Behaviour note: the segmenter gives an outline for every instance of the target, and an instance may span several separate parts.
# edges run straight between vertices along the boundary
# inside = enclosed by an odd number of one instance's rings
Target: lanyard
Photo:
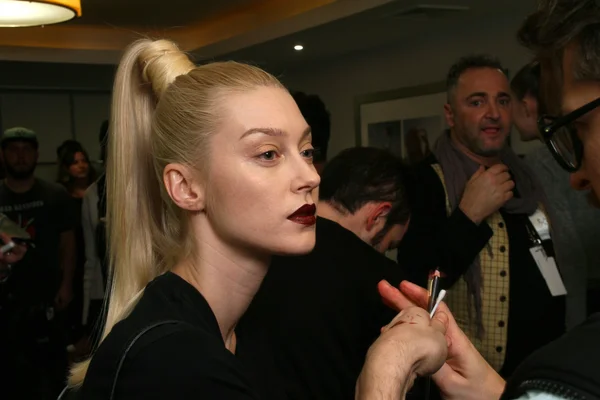
[[[542,240],[540,236],[535,228],[529,219],[528,217],[526,223],[526,228],[530,239],[533,245],[532,247],[542,245]]]

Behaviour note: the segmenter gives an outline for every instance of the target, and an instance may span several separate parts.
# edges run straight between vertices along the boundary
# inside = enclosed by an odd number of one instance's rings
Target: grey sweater
[[[547,196],[547,206],[552,228],[552,236],[558,265],[568,292],[567,301],[566,323],[568,330],[583,321],[586,317],[586,294],[589,280],[595,280],[600,278],[600,252],[598,246],[598,237],[600,237],[600,211],[592,207],[586,199],[586,193],[573,190],[569,185],[569,173],[562,169],[555,160],[545,145],[526,155],[525,161],[535,173]]]

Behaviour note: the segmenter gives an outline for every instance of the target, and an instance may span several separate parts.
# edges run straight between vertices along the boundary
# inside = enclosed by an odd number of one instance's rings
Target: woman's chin
[[[273,252],[275,255],[282,256],[299,256],[304,255],[310,253],[314,249],[316,241],[315,235],[313,230],[313,232],[307,232],[302,235],[295,240],[284,243]]]

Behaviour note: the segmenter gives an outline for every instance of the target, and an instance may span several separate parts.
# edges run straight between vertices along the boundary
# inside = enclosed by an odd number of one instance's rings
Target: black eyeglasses
[[[588,103],[566,115],[561,117],[554,117],[546,115],[540,117],[538,121],[538,128],[545,142],[558,163],[565,169],[570,172],[575,172],[580,168],[583,156],[583,144],[578,136],[575,121],[587,113],[600,106],[600,98]]]

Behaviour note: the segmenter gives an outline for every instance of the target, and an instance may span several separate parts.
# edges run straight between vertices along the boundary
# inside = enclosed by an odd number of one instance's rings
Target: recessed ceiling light
[[[303,50],[305,48],[301,45],[295,45],[294,48],[294,50],[299,51]]]

